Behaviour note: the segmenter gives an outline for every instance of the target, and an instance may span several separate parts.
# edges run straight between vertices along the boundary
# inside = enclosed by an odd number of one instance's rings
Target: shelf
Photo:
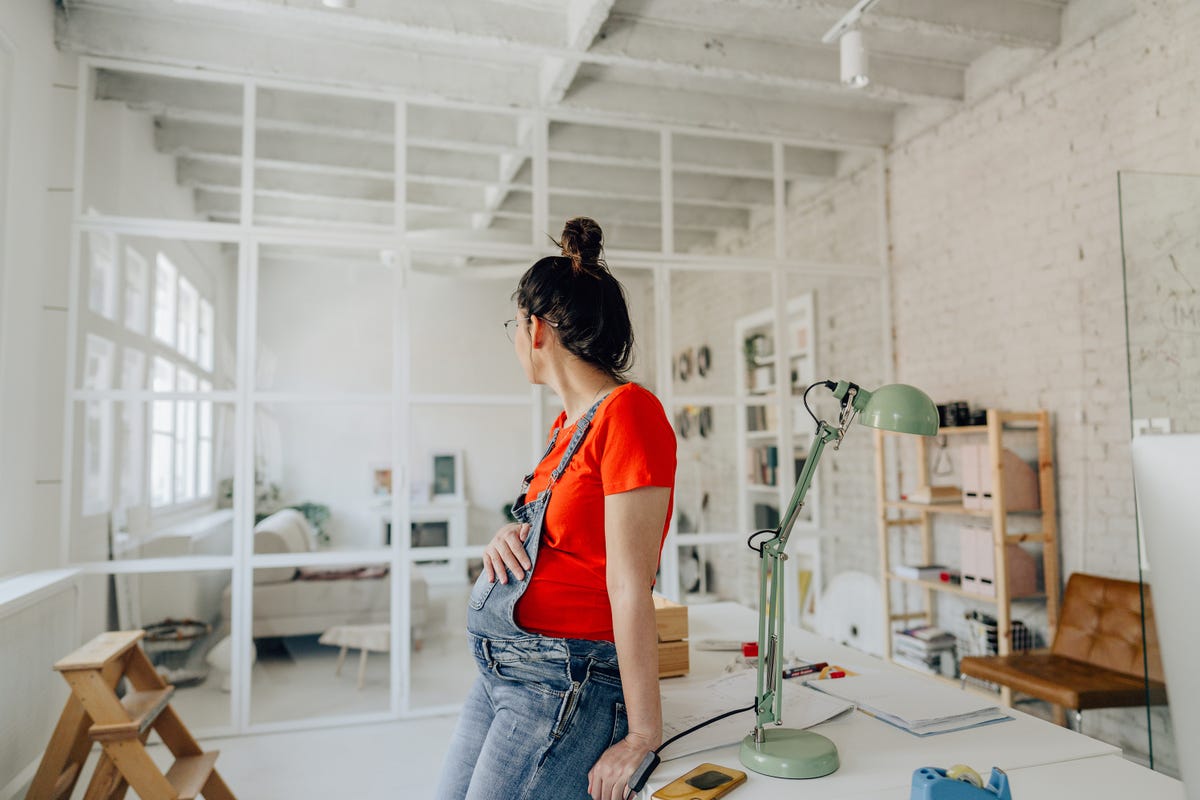
[[[940,504],[930,504],[901,501],[886,501],[884,507],[894,509],[933,513],[937,513],[988,518],[993,517],[993,511],[989,509],[967,509],[963,505],[950,503]],[[1041,509],[1022,511],[1007,511],[1006,514],[1041,514]]]
[[[747,440],[758,441],[775,441],[778,437],[778,433],[774,431],[749,431],[745,433]]]
[[[961,585],[938,581],[931,581],[908,578],[889,572],[887,579],[912,585],[922,588],[952,594],[974,600],[995,604],[998,599],[993,596],[983,595],[962,589]],[[1046,596],[1042,593],[1014,596],[1009,597],[1011,602],[1039,600]]]
[[[752,492],[778,494],[778,487],[776,486],[746,483],[746,490]]]

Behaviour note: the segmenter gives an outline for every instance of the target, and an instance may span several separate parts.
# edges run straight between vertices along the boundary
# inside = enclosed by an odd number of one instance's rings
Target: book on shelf
[[[956,640],[954,635],[950,632],[936,626],[926,625],[895,631],[893,640],[903,640],[921,644],[927,647],[945,644],[953,645]]]
[[[918,580],[940,581],[942,572],[948,572],[948,567],[940,564],[915,565],[905,564],[896,564],[893,569],[894,574],[900,577]]]
[[[937,654],[956,651],[956,645],[953,641],[946,643],[928,644],[901,637],[893,637],[893,653],[905,655],[909,657],[924,659]]]

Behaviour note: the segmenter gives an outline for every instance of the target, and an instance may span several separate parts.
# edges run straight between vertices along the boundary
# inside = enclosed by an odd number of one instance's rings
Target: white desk
[[[1066,796],[1109,797],[1107,773],[1121,772],[1121,785],[1139,787],[1120,796],[1172,797],[1155,791],[1162,785],[1178,785],[1177,796],[1182,797],[1182,784],[1134,764],[1125,767],[1118,748],[1011,709],[1013,720],[942,735],[918,737],[855,711],[813,728],[836,743],[841,761],[840,770],[824,778],[802,781],[771,778],[741,768],[737,744],[662,763],[640,797],[648,799],[654,791],[705,761],[745,770],[749,778],[736,796],[742,800],[794,799],[802,792],[805,800],[865,800],[869,797],[907,799],[913,770],[923,766],[947,767],[959,763],[970,765],[985,776],[997,765],[1012,776],[1015,787],[1058,786],[1058,795],[1035,793],[1029,787],[1013,793],[1016,800]],[[757,636],[757,614],[734,603],[689,607],[689,638],[692,643],[702,638],[754,640]],[[806,659],[877,670],[903,669],[799,629],[788,629],[784,649]],[[690,676],[674,680],[702,683],[721,673],[733,653],[698,651],[692,646]],[[753,717],[746,711],[746,733],[753,728]],[[1088,769],[1095,764],[1098,775],[1092,778]],[[947,685],[946,692],[959,691]],[[1071,790],[1062,793],[1067,782]]]

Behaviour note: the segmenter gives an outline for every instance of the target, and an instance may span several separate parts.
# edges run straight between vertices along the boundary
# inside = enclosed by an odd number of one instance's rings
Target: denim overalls
[[[527,503],[524,492],[512,514],[532,527],[523,545],[533,566],[520,581],[509,570],[508,583],[490,582],[481,574],[470,594],[467,622],[469,639],[480,674],[466,701],[447,755],[436,797],[440,800],[518,800],[522,798],[587,799],[588,772],[607,748],[626,737],[627,725],[614,643],[610,642],[546,637],[520,628],[514,618],[515,605],[525,591],[536,563],[547,508],[554,486],[568,466],[588,432],[602,397],[580,418],[559,465],[553,470],[548,487]],[[541,460],[545,460],[557,442],[557,430]],[[533,472],[525,477],[523,492],[528,490]]]

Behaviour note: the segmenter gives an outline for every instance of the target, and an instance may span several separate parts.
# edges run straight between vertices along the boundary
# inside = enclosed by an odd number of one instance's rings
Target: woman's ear
[[[534,315],[530,315],[529,320],[529,332],[531,348],[536,349],[542,348],[545,344],[546,326],[541,318]]]

